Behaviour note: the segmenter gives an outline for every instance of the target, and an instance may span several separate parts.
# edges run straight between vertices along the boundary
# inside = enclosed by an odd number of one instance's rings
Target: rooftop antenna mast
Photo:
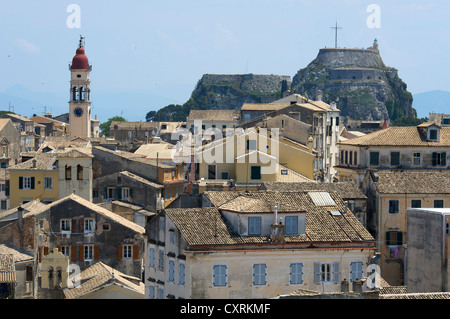
[[[337,48],[337,30],[342,28],[340,27],[338,27],[337,22],[336,20],[336,24],[335,27],[332,27],[330,28],[335,29],[335,48]]]

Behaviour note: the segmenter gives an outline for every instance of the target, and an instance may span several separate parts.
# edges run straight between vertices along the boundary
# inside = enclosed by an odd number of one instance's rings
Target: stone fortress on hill
[[[407,91],[405,83],[399,78],[397,69],[385,65],[379,52],[377,39],[368,49],[348,48],[321,48],[316,58],[305,68],[299,70],[293,78],[291,86],[291,92],[306,95],[314,99],[319,89],[323,94],[323,100],[328,103],[335,101],[340,111],[342,116],[356,120],[376,120],[389,119],[394,120],[402,116],[415,117],[416,113],[412,106],[412,95]]]
[[[269,103],[277,100],[289,94],[297,93],[315,100],[320,89],[323,101],[329,104],[335,102],[341,112],[341,116],[344,121],[349,119],[353,120],[380,121],[386,119],[392,121],[402,117],[416,117],[416,112],[412,107],[412,94],[408,92],[406,84],[399,78],[397,69],[385,65],[381,57],[376,38],[373,45],[365,49],[351,48],[326,48],[320,49],[317,57],[304,68],[300,69],[292,79],[287,75],[231,74],[204,74],[197,83],[188,102],[176,109],[167,107],[159,110],[155,120],[165,121],[182,120],[188,115],[190,109],[240,109],[244,103]],[[166,117],[169,113],[171,118]]]

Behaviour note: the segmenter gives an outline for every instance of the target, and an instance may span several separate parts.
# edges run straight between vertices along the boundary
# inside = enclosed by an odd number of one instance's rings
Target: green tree
[[[103,136],[109,136],[110,132],[110,128],[111,122],[117,121],[118,122],[124,122],[128,121],[124,118],[120,116],[115,116],[113,117],[108,119],[108,121],[104,122],[99,125],[100,129],[100,135]]]

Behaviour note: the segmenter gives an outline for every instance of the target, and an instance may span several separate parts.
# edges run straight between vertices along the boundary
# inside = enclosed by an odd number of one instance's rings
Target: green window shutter
[[[6,183],[5,187],[6,185],[5,191],[5,195],[8,196],[10,195],[10,180],[6,180]]]
[[[35,189],[35,177],[31,177],[31,189]]]
[[[444,153],[441,153],[441,165],[445,166],[446,164],[446,152],[442,152]]]
[[[397,232],[397,243],[395,244],[400,245],[404,244],[403,243],[403,233],[401,232]]]
[[[434,152],[432,154],[432,166],[436,166],[437,164],[437,154],[438,153]]]
[[[19,178],[19,189],[23,189],[23,178],[21,175]]]
[[[252,166],[251,169],[251,179],[261,179],[261,167],[259,166]]]
[[[133,189],[131,188],[129,188],[129,197],[133,198]]]
[[[109,197],[106,195],[108,195],[107,191],[107,187],[105,187],[104,190],[104,200],[105,200]]]
[[[121,187],[117,187],[117,199],[120,200],[122,199],[122,191],[121,193],[122,189]]]

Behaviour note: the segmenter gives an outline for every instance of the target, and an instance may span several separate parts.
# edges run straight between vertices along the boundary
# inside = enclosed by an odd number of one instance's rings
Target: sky
[[[399,75],[413,94],[435,90],[450,91],[449,60],[450,1],[446,0],[244,0],[164,0],[120,0],[27,0],[3,1],[0,12],[0,94],[8,94],[9,101],[0,100],[0,110],[9,109],[6,103],[21,105],[12,94],[36,98],[36,107],[31,109],[16,107],[15,112],[24,115],[38,114],[49,111],[57,115],[68,111],[70,71],[68,67],[74,55],[81,35],[85,37],[85,50],[93,69],[91,73],[91,92],[92,110],[102,122],[113,116],[120,115],[131,121],[145,120],[145,114],[171,103],[182,104],[188,100],[196,84],[203,74],[273,74],[294,76],[298,70],[307,66],[317,55],[320,48],[335,46],[335,23],[339,25],[337,42],[339,47],[366,48],[377,38],[382,59],[386,65],[398,69]]]

